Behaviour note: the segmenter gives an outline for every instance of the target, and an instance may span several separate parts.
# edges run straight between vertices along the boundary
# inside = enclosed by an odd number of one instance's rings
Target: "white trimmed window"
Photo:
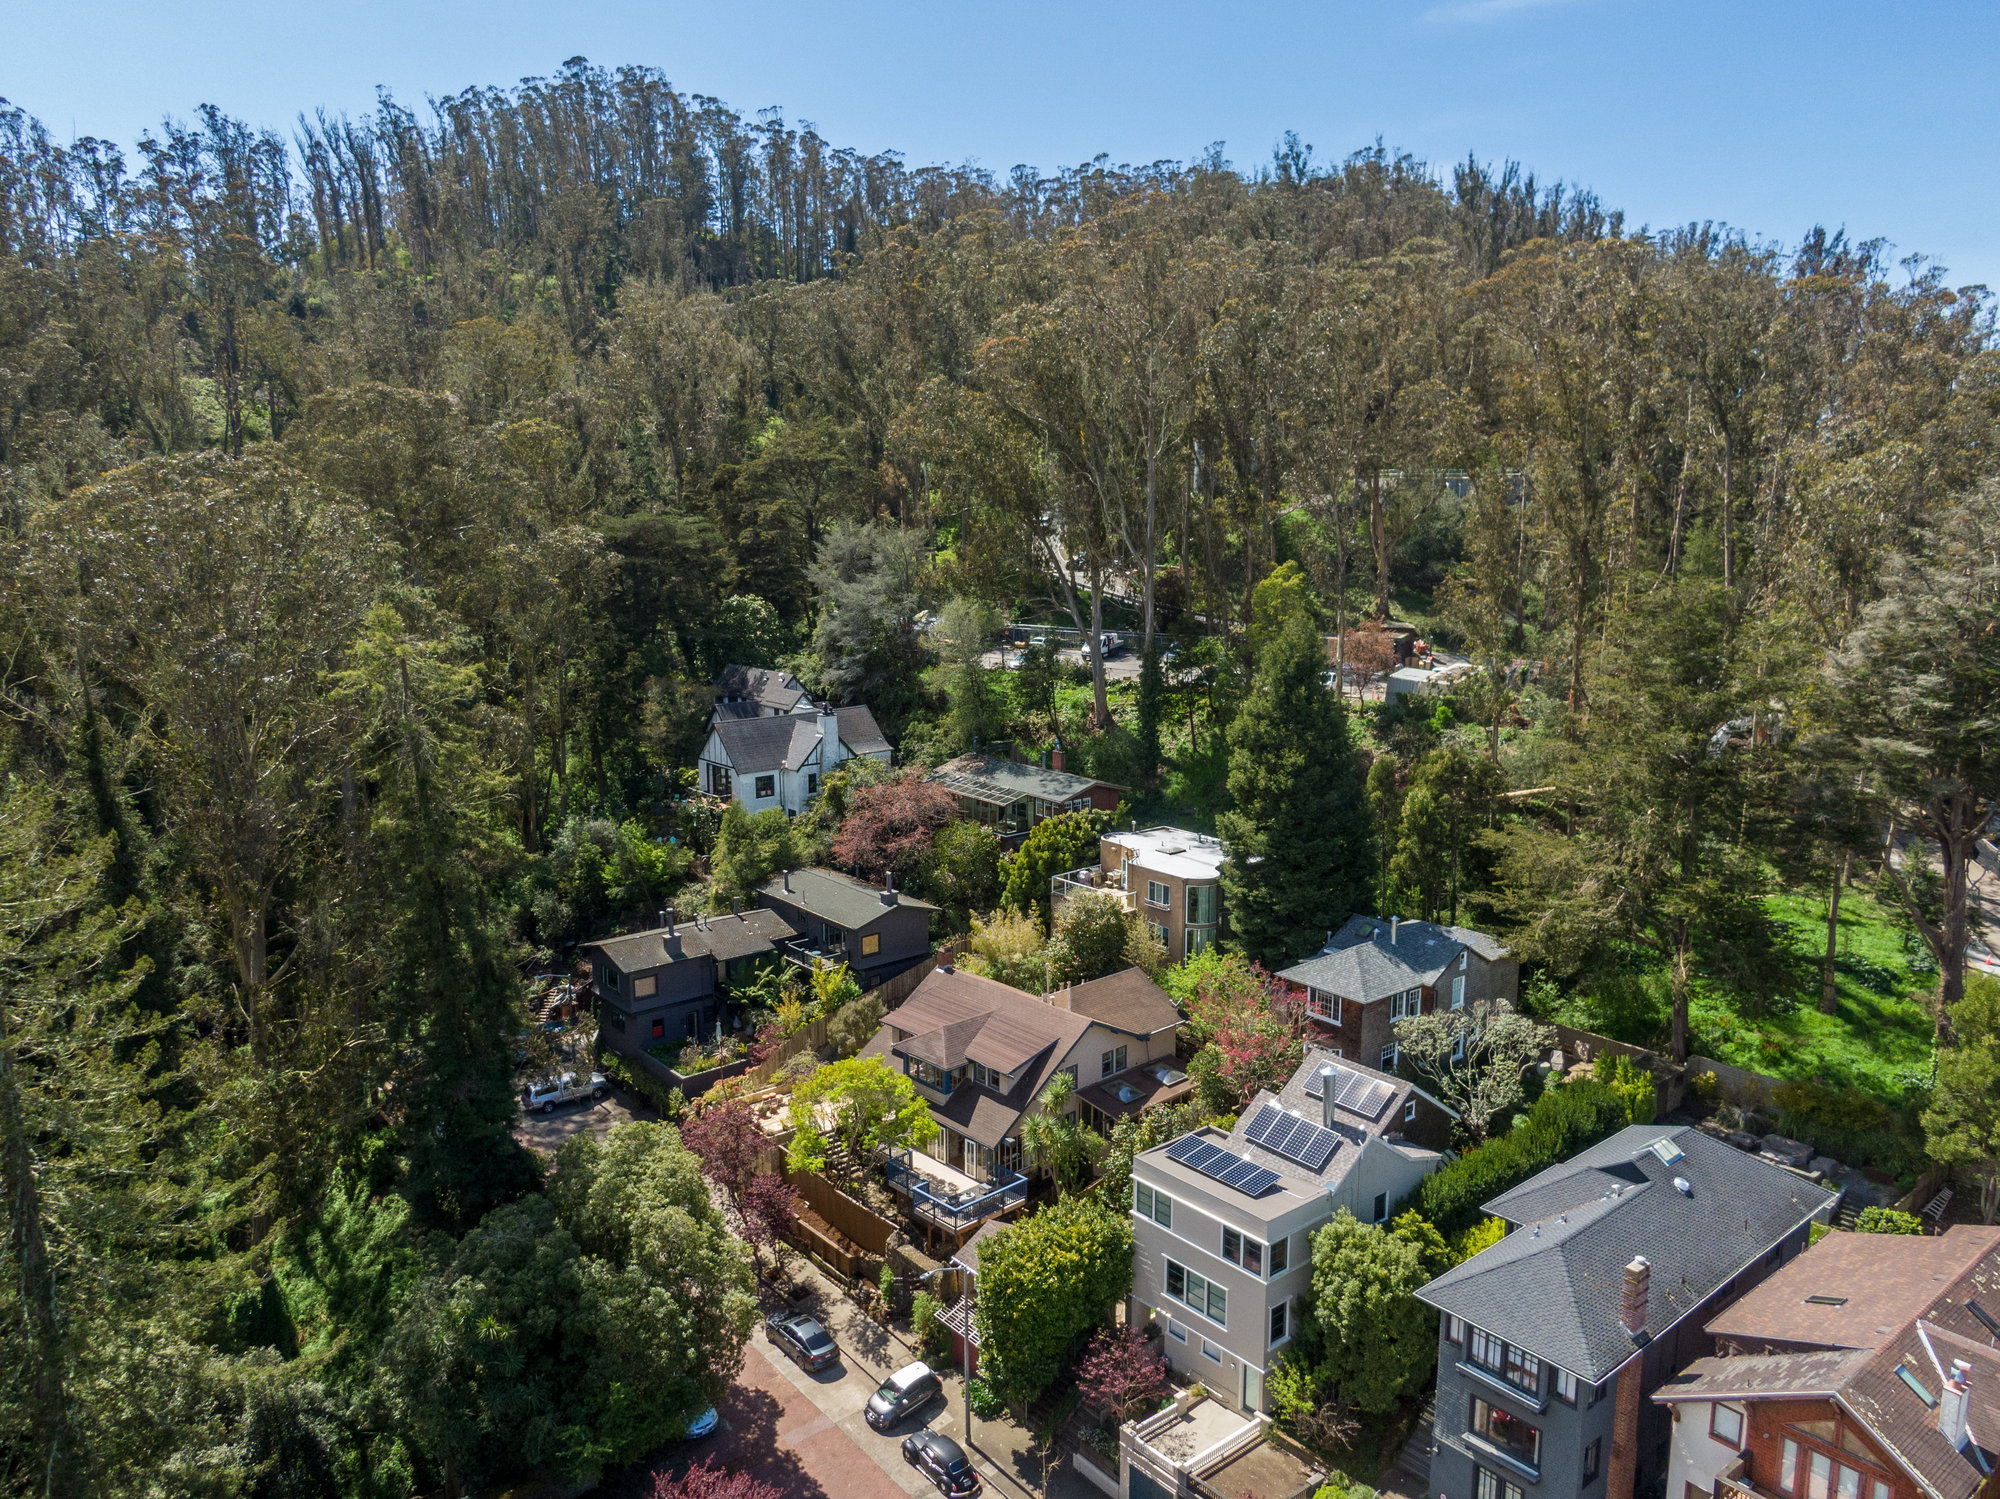
[[[1164,1227],[1172,1228],[1172,1200],[1165,1194],[1143,1183],[1135,1183],[1135,1211],[1141,1216],[1146,1217]]]
[[[1193,1309],[1220,1326],[1226,1326],[1227,1289],[1170,1259],[1166,1263],[1166,1289],[1169,1296]]]

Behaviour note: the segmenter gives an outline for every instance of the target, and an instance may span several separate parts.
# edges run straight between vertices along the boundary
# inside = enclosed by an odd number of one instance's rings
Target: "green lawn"
[[[1823,895],[1774,895],[1766,904],[1787,933],[1796,982],[1793,991],[1759,1013],[1748,1013],[1726,989],[1711,980],[1697,978],[1690,1004],[1691,1052],[1765,1074],[1860,1090],[1890,1105],[1901,1103],[1910,1084],[1929,1081],[1932,1025],[1920,998],[1934,984],[1934,975],[1912,966],[1899,919],[1869,892],[1856,886],[1843,895],[1837,966],[1837,1012],[1819,1012],[1819,959],[1824,943]],[[1544,994],[1536,1007],[1569,1024],[1641,1045],[1664,1047],[1668,1034],[1668,976],[1663,964],[1649,961],[1623,973],[1595,972],[1558,999]]]

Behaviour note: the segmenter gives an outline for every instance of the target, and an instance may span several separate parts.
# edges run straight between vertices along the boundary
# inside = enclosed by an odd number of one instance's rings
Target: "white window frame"
[[[1127,1070],[1128,1046],[1120,1045],[1113,1049],[1104,1051],[1101,1055],[1100,1063],[1101,1067],[1100,1078],[1109,1078]]]
[[[1201,1349],[1203,1356],[1219,1365],[1222,1361],[1222,1353],[1211,1343],[1204,1338],[1201,1345]]]
[[[1164,1192],[1145,1183],[1135,1182],[1134,1210],[1139,1216],[1144,1217],[1164,1228],[1172,1230],[1172,1199]]]
[[[1387,1072],[1396,1072],[1400,1059],[1400,1050],[1399,1043],[1393,1041],[1382,1049],[1380,1060],[1380,1070]]]
[[[1163,1290],[1168,1297],[1177,1301],[1208,1321],[1227,1330],[1227,1287],[1169,1257],[1163,1257],[1166,1270],[1162,1278]],[[1189,1297],[1190,1281],[1199,1281],[1203,1291],[1203,1302],[1199,1306]],[[1176,1296],[1171,1288],[1171,1275],[1177,1268],[1181,1273],[1182,1293]],[[1211,1295],[1220,1293],[1220,1318],[1211,1309]]]
[[[1146,902],[1149,907],[1164,909],[1171,909],[1171,888],[1164,883],[1148,879]]]
[[[1283,1298],[1271,1305],[1267,1319],[1267,1346],[1274,1349],[1281,1347],[1292,1340],[1293,1334],[1293,1323],[1289,1308],[1291,1298]],[[1270,1326],[1277,1322],[1281,1317],[1283,1321],[1283,1332],[1279,1336],[1270,1337]]]
[[[1465,1002],[1466,980],[1464,974],[1453,976],[1452,980],[1450,1008],[1454,1010],[1462,1009]]]
[[[1309,1014],[1334,1026],[1342,1025],[1342,1000],[1339,994],[1308,987],[1306,1008]]]
[[[1402,1118],[1404,1123],[1414,1122],[1417,1116],[1417,1103],[1415,1097],[1410,1097],[1406,1102]]]

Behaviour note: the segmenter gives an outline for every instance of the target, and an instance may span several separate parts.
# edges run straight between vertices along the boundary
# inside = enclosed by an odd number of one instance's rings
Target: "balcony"
[[[1026,1203],[1028,1178],[1018,1171],[1006,1171],[996,1183],[980,1182],[906,1148],[891,1149],[884,1158],[884,1173],[890,1189],[908,1198],[911,1215],[957,1234]]]
[[[1056,875],[1051,880],[1052,903],[1058,904],[1069,895],[1085,890],[1114,896],[1128,914],[1141,908],[1137,892],[1124,889],[1122,871],[1104,871],[1101,866],[1092,865]]]
[[[848,960],[843,939],[837,936],[823,944],[803,936],[780,940],[776,946],[786,960],[810,970],[819,962],[837,965]]]
[[[1771,1499],[1755,1488],[1749,1478],[1750,1462],[1749,1453],[1741,1453],[1730,1465],[1717,1475],[1716,1486],[1716,1499]]]

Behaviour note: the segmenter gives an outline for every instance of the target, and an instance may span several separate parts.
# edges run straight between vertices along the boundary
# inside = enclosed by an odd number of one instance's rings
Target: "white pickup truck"
[[[568,1072],[555,1079],[530,1084],[523,1092],[525,1110],[552,1114],[557,1105],[586,1097],[596,1100],[606,1097],[609,1091],[608,1080],[602,1073],[592,1072],[587,1082],[580,1080],[576,1073]]]

